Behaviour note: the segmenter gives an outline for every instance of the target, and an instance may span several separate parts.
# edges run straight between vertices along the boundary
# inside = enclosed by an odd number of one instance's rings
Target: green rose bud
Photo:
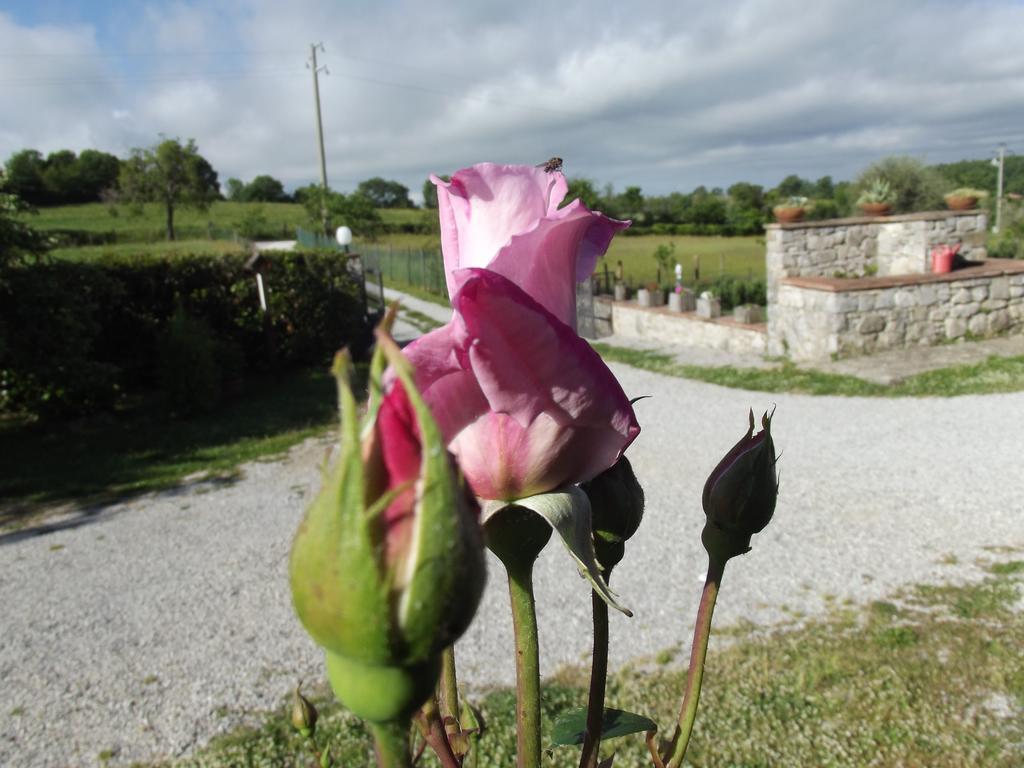
[[[772,518],[776,505],[778,486],[775,449],[770,432],[772,414],[765,413],[762,418],[763,430],[754,436],[755,421],[751,410],[749,430],[720,462],[708,478],[703,491],[702,502],[707,519],[702,535],[702,541],[711,558],[718,557],[721,561],[748,552],[751,535],[761,531]]]
[[[354,713],[374,722],[403,717],[423,703],[437,681],[441,651],[456,640],[469,625],[484,590],[485,563],[476,503],[463,481],[434,420],[415,387],[411,367],[388,335],[378,330],[378,350],[371,368],[371,395],[365,419],[361,425],[349,383],[350,363],[346,352],[339,353],[335,365],[342,414],[340,456],[306,515],[293,543],[290,566],[293,601],[300,620],[316,642],[328,652],[328,674],[336,694]],[[386,394],[381,383],[385,356],[397,374]]]
[[[614,465],[589,481],[582,483],[580,487],[590,500],[592,525],[597,558],[603,568],[608,571],[620,562],[624,554],[625,542],[635,534],[642,520],[645,501],[644,493],[626,457],[622,456]]]
[[[318,713],[314,705],[301,694],[301,683],[293,691],[291,714],[291,722],[294,728],[304,737],[314,736]]]

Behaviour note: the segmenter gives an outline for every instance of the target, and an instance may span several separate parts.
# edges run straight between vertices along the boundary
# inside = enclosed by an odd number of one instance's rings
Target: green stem
[[[406,721],[391,721],[380,723],[368,723],[375,741],[378,768],[411,768],[411,757],[409,741],[409,730]]]
[[[714,608],[724,570],[725,559],[711,558],[696,620],[684,695],[677,727],[670,750],[670,757],[665,761],[666,768],[679,768],[685,755],[692,732],[697,712],[708,644]]]
[[[597,593],[592,591],[593,639],[593,654],[585,735],[579,768],[596,768],[599,755],[602,731],[607,672],[609,634],[608,625],[608,605]]]
[[[517,702],[517,768],[538,768],[541,764],[540,703],[540,688],[538,631],[532,582],[533,560],[527,563],[515,565],[506,564],[513,622],[516,656]]]
[[[450,646],[443,651],[442,658],[442,669],[440,685],[440,706],[442,718],[453,718],[457,725],[459,718],[459,709],[457,683],[456,664],[454,650],[454,646]],[[449,724],[445,722],[446,730]]]

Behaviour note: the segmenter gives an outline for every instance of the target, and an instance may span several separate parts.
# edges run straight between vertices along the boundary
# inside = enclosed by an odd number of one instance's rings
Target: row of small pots
[[[792,223],[802,221],[807,209],[803,207],[789,206],[776,206],[773,211],[777,221],[781,223]],[[977,206],[978,198],[972,197],[950,195],[945,198],[948,209],[957,211],[972,210]],[[864,216],[885,216],[891,212],[891,205],[887,203],[863,203],[859,206]]]

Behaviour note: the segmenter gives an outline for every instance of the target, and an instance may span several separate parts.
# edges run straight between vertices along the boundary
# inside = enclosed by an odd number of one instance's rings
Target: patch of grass
[[[240,244],[229,240],[192,239],[169,242],[121,243],[103,245],[66,248],[58,248],[51,251],[50,256],[56,259],[72,261],[91,261],[107,257],[137,256],[142,257],[169,257],[195,255],[218,255],[239,253],[244,250]]]
[[[1011,561],[1009,562],[993,564],[990,568],[990,572],[996,575],[1002,576],[1015,574],[1024,573],[1024,561]]]
[[[686,763],[697,768],[720,766],[786,766],[796,768],[925,765],[935,768],[981,765],[994,768],[1018,767],[1024,720],[1012,714],[1024,705],[1024,675],[1018,662],[1024,652],[1024,615],[1006,612],[1003,601],[977,600],[978,593],[1002,594],[1017,589],[1016,575],[999,575],[977,584],[930,586],[887,601],[878,601],[857,611],[836,612],[798,627],[753,634],[710,649],[700,710]],[[222,768],[238,765],[291,765],[308,747],[288,725],[287,704],[255,725],[219,738],[190,758],[157,764],[165,768]],[[685,670],[673,665],[642,672],[627,668],[609,678],[608,705],[652,716],[667,736],[675,719]],[[371,743],[362,724],[333,701],[323,687],[313,697],[321,712],[316,742],[329,748],[336,765],[370,765]],[[497,768],[515,764],[514,691],[499,688],[473,698],[485,723],[477,766]],[[550,743],[550,727],[561,711],[585,705],[589,670],[576,667],[562,671],[546,684],[543,702],[544,745]],[[616,765],[650,765],[642,736],[636,735],[604,744],[603,755],[616,751]],[[578,749],[556,748],[544,765],[559,768],[577,765]],[[967,603],[978,609],[969,619],[957,606]],[[438,765],[430,755],[421,764]]]
[[[442,327],[442,323],[427,315],[408,308],[402,307],[401,312],[402,318],[414,325],[425,333],[440,327]]]
[[[697,380],[728,387],[756,391],[868,397],[945,397],[969,394],[983,394],[1024,390],[1024,356],[1005,358],[992,357],[983,363],[950,367],[917,375],[891,385],[878,384],[851,376],[827,373],[798,367],[790,362],[782,362],[779,367],[770,369],[738,368],[730,366],[706,367],[679,363],[670,355],[655,351],[626,348],[597,342],[591,345],[604,359],[667,375]]]
[[[744,278],[765,278],[765,247],[763,237],[721,237],[699,236],[644,235],[635,237],[621,236],[614,238],[605,257],[597,265],[597,273],[602,275],[606,267],[614,275],[617,264],[621,259],[625,278],[636,288],[656,279],[658,266],[653,254],[660,245],[675,245],[674,257],[683,267],[684,281],[687,285],[694,283],[694,269],[699,259],[700,275],[703,280],[711,279],[722,273]],[[674,282],[674,275],[662,275],[662,282]]]
[[[122,411],[72,423],[31,423],[0,420],[0,452],[5,458],[5,469],[0,478],[0,526],[25,524],[42,505],[73,500],[82,504],[169,487],[199,473],[211,478],[231,478],[241,463],[280,454],[310,436],[323,433],[337,418],[334,380],[324,371],[302,371],[276,377],[249,380],[244,393],[212,414],[188,420],[169,417],[156,397]]]

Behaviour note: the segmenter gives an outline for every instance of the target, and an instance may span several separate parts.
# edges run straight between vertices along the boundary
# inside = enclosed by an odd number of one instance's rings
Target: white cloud
[[[911,153],[936,161],[985,155],[998,140],[1024,144],[1024,8],[1014,2],[832,2],[648,3],[639,8],[607,2],[520,3],[395,2],[338,4],[329,0],[150,4],[127,28],[131,56],[104,58],[96,41],[108,20],[96,19],[92,27],[22,27],[0,14],[0,49],[42,53],[30,67],[16,56],[0,56],[0,158],[23,147],[82,149],[85,141],[119,154],[164,134],[195,138],[222,178],[270,173],[295,186],[317,178],[310,74],[302,68],[310,42],[323,40],[330,74],[321,78],[325,139],[331,184],[344,189],[373,174],[399,179],[417,193],[427,175],[484,159],[532,162],[557,154],[567,159],[567,172],[656,192],[729,184],[741,178],[771,185],[789,173],[845,177],[885,153]]]

